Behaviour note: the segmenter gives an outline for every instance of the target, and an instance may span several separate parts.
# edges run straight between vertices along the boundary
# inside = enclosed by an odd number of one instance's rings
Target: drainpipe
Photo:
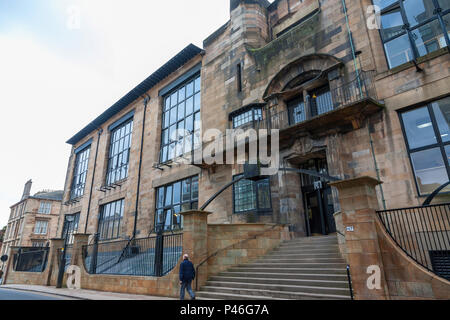
[[[99,128],[98,133],[96,149],[96,153],[95,155],[93,172],[92,177],[90,192],[88,204],[87,215],[86,220],[84,233],[86,234],[87,233],[88,221],[90,213],[91,204],[92,196],[94,185],[95,174],[97,161],[98,155],[99,145],[100,137],[103,132],[103,129]]]
[[[142,134],[141,139],[140,156],[139,163],[138,176],[137,189],[136,202],[135,213],[134,224],[132,240],[136,238],[137,227],[138,213],[138,211],[140,190],[141,176],[142,167],[143,149],[144,146],[145,128],[146,115],[148,103],[151,99],[149,95],[145,93],[146,97],[144,99],[144,113],[143,117]]]

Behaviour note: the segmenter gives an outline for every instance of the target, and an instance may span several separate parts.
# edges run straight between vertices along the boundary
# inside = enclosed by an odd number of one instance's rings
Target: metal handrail
[[[350,270],[350,265],[347,265],[347,275],[349,287],[350,292],[351,300],[354,300],[354,296],[352,284],[352,280]]]
[[[198,290],[198,276],[199,272],[198,271],[200,267],[204,264],[211,258],[217,256],[217,254],[234,247],[234,246],[239,245],[248,241],[256,239],[259,236],[267,232],[272,230],[279,225],[275,225],[251,237],[226,247],[218,250],[209,256],[197,265],[196,270],[195,276],[196,284],[195,288]]]

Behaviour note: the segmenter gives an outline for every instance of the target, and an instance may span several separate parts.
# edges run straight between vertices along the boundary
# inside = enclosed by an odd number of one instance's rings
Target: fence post
[[[160,225],[157,226],[157,235],[155,245],[155,262],[154,260],[155,265],[154,268],[156,277],[161,277],[163,273],[163,268],[164,246],[164,236],[163,232],[164,228],[164,224]]]
[[[361,177],[353,179],[329,183],[339,191],[339,198],[342,214],[342,222],[345,230],[345,243],[348,260],[351,270],[352,283],[356,299],[368,300],[373,299],[377,300],[384,299],[389,299],[388,287],[387,287],[384,269],[375,221],[376,217],[376,211],[379,207],[377,195],[375,188],[381,182],[371,177]]]
[[[192,211],[182,212],[184,218],[183,241],[183,254],[188,253],[191,261],[196,268],[201,263],[208,257],[208,242],[207,240],[208,236],[207,219],[210,212],[195,210]],[[208,272],[207,263],[205,263],[198,269],[198,273],[196,276],[199,288],[206,283],[208,276]]]
[[[44,286],[48,286],[52,285],[52,274],[56,274],[58,269],[58,249],[60,249],[63,245],[63,239],[56,238],[54,239],[50,239],[50,246],[48,255],[48,259],[47,266],[44,277]]]

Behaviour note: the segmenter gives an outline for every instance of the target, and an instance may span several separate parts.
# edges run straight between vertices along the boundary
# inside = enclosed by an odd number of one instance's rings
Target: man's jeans
[[[180,298],[180,300],[184,300],[185,294],[185,293],[186,288],[188,292],[191,297],[191,299],[195,299],[195,295],[191,287],[191,284],[192,280],[190,281],[183,281],[181,285]]]

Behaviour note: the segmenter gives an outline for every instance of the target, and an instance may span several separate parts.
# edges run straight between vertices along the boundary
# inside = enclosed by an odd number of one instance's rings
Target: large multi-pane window
[[[201,117],[200,119],[201,99],[201,80],[200,75],[197,75],[169,93],[164,98],[164,106],[162,124],[162,134],[161,143],[160,162],[163,163],[170,161],[187,153],[198,147],[200,143]]]
[[[49,202],[40,202],[40,206],[38,212],[40,214],[50,214],[51,210],[51,203]]]
[[[181,212],[192,210],[198,208],[198,198],[199,194],[198,185],[198,176],[196,176],[161,187],[157,189],[156,213],[155,218],[155,227],[164,224],[164,231],[183,229]]]
[[[63,239],[66,239],[67,244],[73,244],[74,240],[74,235],[78,230],[79,223],[80,213],[75,213],[77,214],[67,215],[64,218],[64,222],[62,236]]]
[[[373,4],[381,8],[381,35],[384,45],[389,67],[393,68],[407,62],[442,48],[450,45],[448,36],[450,25],[450,0],[373,0]]]
[[[111,131],[111,136],[109,157],[106,184],[109,185],[124,179],[128,177],[129,162],[133,125],[133,119],[128,120],[128,121]]]
[[[75,199],[83,196],[85,188],[88,168],[89,159],[90,151],[90,146],[80,152],[76,154],[76,159],[73,179],[71,191],[71,199]]]
[[[233,124],[233,128],[239,128],[258,121],[262,121],[263,120],[262,109],[261,107],[255,107],[248,110],[235,114],[232,118]]]
[[[47,234],[48,222],[49,221],[37,220],[35,226],[34,234],[41,235],[45,235]]]
[[[271,203],[270,182],[269,178],[258,181],[247,180],[245,179],[240,181],[234,185],[233,190],[234,212],[237,213],[243,213],[252,211],[263,212],[269,212],[272,208]],[[243,176],[242,175],[238,175],[234,177],[234,181],[235,180]]]
[[[119,238],[124,211],[124,199],[106,204],[101,207],[100,220],[99,218],[98,231],[100,240],[106,240],[115,239]]]
[[[401,120],[406,138],[406,142],[415,176],[418,190],[420,195],[425,195],[430,194],[440,186],[448,181],[450,177],[450,169],[449,165],[450,159],[450,96],[428,105],[403,112],[400,115]],[[443,191],[450,192],[450,186]]]

